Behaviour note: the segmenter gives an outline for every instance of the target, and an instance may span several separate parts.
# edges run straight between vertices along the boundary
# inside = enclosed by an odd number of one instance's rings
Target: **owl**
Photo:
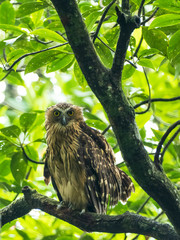
[[[46,114],[45,127],[47,132],[46,136],[47,144],[47,148],[44,171],[44,180],[47,185],[51,180],[54,188],[60,201],[67,203],[71,207],[80,211],[82,210],[99,213],[100,214],[105,214],[107,210],[107,205],[111,206],[116,205],[119,201],[126,202],[134,190],[134,186],[131,180],[126,173],[119,169],[115,164],[115,157],[112,149],[102,134],[98,131],[88,126],[83,119],[82,108],[68,103],[59,103],[56,105],[52,106],[47,109]]]

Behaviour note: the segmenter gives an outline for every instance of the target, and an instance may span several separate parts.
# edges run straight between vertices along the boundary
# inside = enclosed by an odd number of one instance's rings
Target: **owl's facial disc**
[[[74,114],[74,110],[70,108],[64,111],[61,109],[61,110],[59,109],[55,109],[53,112],[54,118],[55,116],[55,121],[61,122],[59,123],[63,126],[66,126],[72,118]]]

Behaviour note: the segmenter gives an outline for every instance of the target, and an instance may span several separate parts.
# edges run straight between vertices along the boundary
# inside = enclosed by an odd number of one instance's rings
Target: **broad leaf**
[[[45,29],[46,28],[42,29],[39,29],[35,30],[30,33],[32,35],[37,35],[43,38],[48,39],[48,40],[62,43],[65,42],[64,38],[62,36],[55,32],[49,29]]]
[[[87,84],[86,80],[83,74],[82,73],[82,72],[77,62],[75,62],[74,67],[74,74],[77,81],[79,85],[83,88],[85,88]]]
[[[20,124],[23,128],[24,132],[26,132],[33,124],[36,118],[37,114],[35,113],[25,113],[21,115],[19,119]]]
[[[111,51],[105,46],[102,43],[98,42],[96,44],[95,42],[95,47],[98,54],[100,58],[106,67],[109,68],[112,66],[113,59]]]
[[[62,69],[72,62],[73,58],[74,60],[74,55],[72,54],[65,54],[67,55],[62,54],[62,58],[59,58],[53,61],[49,64],[48,63],[47,69],[47,73],[54,72],[54,71]]]
[[[0,8],[0,23],[3,24],[12,24],[12,26],[15,22],[15,13],[14,9],[12,5],[9,1],[3,1],[5,2],[1,3]]]
[[[27,164],[21,152],[18,152],[14,154],[11,161],[11,171],[14,178],[19,185],[22,185],[22,183],[26,175]]]
[[[164,9],[172,12],[179,13],[180,13],[180,2],[175,0],[156,0],[154,4],[162,9]]]
[[[45,52],[39,53],[29,61],[26,67],[25,72],[26,74],[34,71],[43,66],[45,66],[49,63],[56,59],[57,59],[57,55],[62,53],[60,52],[62,51],[54,50],[50,50]]]
[[[122,80],[124,80],[131,77],[135,71],[136,70],[131,64],[128,64],[124,65],[124,66],[122,74]]]
[[[149,29],[152,29],[158,27],[163,27],[176,25],[180,23],[180,15],[178,14],[179,15],[175,14],[166,14],[155,18],[154,21],[150,24]]]
[[[16,17],[19,18],[23,17],[32,13],[38,11],[47,7],[48,7],[48,6],[47,2],[43,1],[44,2],[31,2],[25,3],[21,5],[20,6],[17,11],[16,13]]]
[[[86,18],[85,22],[86,24],[86,26],[89,32],[93,29],[95,23],[98,17],[100,16],[101,12],[93,12]]]
[[[24,31],[26,30],[20,27],[8,24],[0,24],[0,29],[4,30],[4,31],[8,30],[13,31],[24,33],[27,33],[27,31]]]
[[[158,49],[162,54],[167,55],[168,39],[166,35],[160,30],[156,29],[150,29],[150,31],[147,27],[143,27],[143,36],[148,45],[152,48]]]
[[[141,58],[138,62],[138,64],[144,67],[153,68],[151,69],[155,70],[155,68],[151,60],[145,58]]]
[[[3,128],[0,129],[1,133],[3,133],[5,136],[14,138],[18,138],[19,134],[20,136],[21,131],[18,126],[14,125],[11,126]]]
[[[169,42],[168,55],[171,61],[172,60],[176,57],[176,56],[180,54],[180,30],[176,32],[171,38]]]

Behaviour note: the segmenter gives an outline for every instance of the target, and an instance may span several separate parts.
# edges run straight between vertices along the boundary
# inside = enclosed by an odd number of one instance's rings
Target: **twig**
[[[117,0],[113,0],[105,9],[104,13],[103,13],[98,25],[96,30],[94,34],[93,40],[93,44],[94,43],[100,30],[102,24],[107,13],[111,7],[115,2]]]
[[[114,53],[115,51],[104,42],[101,38],[97,36],[98,40],[99,40],[109,49]]]
[[[162,165],[164,155],[168,147],[171,143],[176,137],[180,132],[180,127],[173,135],[167,143],[164,148],[161,154],[160,162]]]
[[[109,125],[103,130],[102,135],[103,135],[110,129],[111,125]]]
[[[154,162],[157,168],[161,171],[162,171],[162,168],[160,164],[161,163],[159,159],[160,154],[162,146],[163,145],[165,141],[168,136],[176,126],[180,125],[180,120],[179,120],[170,126],[162,137],[161,140],[160,140],[158,145],[156,151],[154,158]]]
[[[138,16],[140,17],[143,7],[143,6],[145,2],[145,0],[142,0],[138,11]]]
[[[132,57],[137,57],[137,54],[141,46],[143,40],[143,36],[141,36],[141,38],[137,47]]]
[[[136,16],[130,17],[132,16],[126,15],[119,10],[117,6],[116,8],[115,7],[116,11],[118,17],[117,22],[120,26],[120,35],[118,40],[114,58],[113,63],[111,70],[112,75],[114,79],[114,82],[115,86],[120,87],[120,84],[122,73],[123,68],[126,55],[126,53],[130,38],[131,34],[134,30],[140,26],[140,19]],[[129,5],[129,2],[127,1],[123,1],[125,5]]]
[[[168,102],[173,101],[180,100],[180,96],[172,98],[153,98],[151,99],[151,103],[154,102]],[[143,105],[149,102],[149,98],[148,100],[145,100],[141,102],[140,103],[135,105],[134,108],[135,109],[141,106],[142,105]]]
[[[156,13],[159,9],[159,7],[155,9],[155,10],[150,17],[149,17],[145,20],[141,22],[141,25],[143,25],[147,22],[151,20],[155,15]]]
[[[12,69],[19,61],[28,56],[34,55],[39,53],[47,51],[55,48],[63,46],[68,44],[68,42],[61,44],[51,47],[38,51],[30,53],[25,54],[19,58],[15,61],[14,62],[8,69],[5,70],[9,71],[12,71]],[[0,81],[1,81],[7,77],[10,72],[8,72]]]
[[[37,36],[34,36],[34,39],[38,42],[45,45],[52,43],[54,41],[50,41],[46,42],[39,39],[38,38]]]
[[[148,86],[149,94],[148,105],[147,109],[141,112],[134,112],[137,114],[143,114],[149,111],[151,103],[151,90],[149,81],[144,67],[143,68],[143,69],[145,76]]]
[[[149,196],[146,200],[139,208],[136,212],[137,214],[141,212],[141,211],[148,202],[149,201],[151,197]]]
[[[154,219],[155,220],[157,220],[161,215],[165,213],[163,210],[162,212],[157,215]]]
[[[23,153],[27,159],[28,161],[38,164],[44,164],[44,162],[40,162],[39,160],[39,162],[31,159],[26,153],[24,148],[21,144],[21,148],[23,152]]]

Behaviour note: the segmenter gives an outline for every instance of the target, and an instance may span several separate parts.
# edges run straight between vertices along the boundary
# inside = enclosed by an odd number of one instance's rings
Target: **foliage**
[[[43,165],[38,165],[29,161],[23,153],[22,146],[29,157],[36,161],[43,160],[46,148],[44,122],[44,112],[47,107],[58,102],[67,101],[84,107],[84,114],[88,125],[103,131],[108,125],[108,119],[102,107],[88,86],[76,61],[72,50],[67,41],[65,31],[54,8],[49,1],[33,1],[21,0],[12,2],[0,0],[0,49],[1,59],[0,76],[1,80],[0,85],[0,150],[0,208],[6,206],[21,194],[22,187],[27,185],[52,198],[57,196],[51,186],[46,186],[43,181],[42,172]],[[144,66],[151,88],[151,98],[171,98],[179,96],[180,48],[179,44],[180,40],[180,4],[174,0],[157,0],[155,1],[145,1],[145,17],[149,17],[156,7],[160,7],[155,18],[141,28],[134,31],[126,57],[136,68],[127,61],[125,64],[122,77],[124,90],[130,102],[133,106],[149,97],[149,91],[146,79],[142,69]],[[12,222],[2,228],[2,240],[10,239],[13,235],[16,239],[57,239],[111,239],[112,234],[84,233],[78,229],[62,221],[38,211],[34,211],[25,217]],[[136,121],[140,131],[141,137],[149,153],[154,153],[158,143],[169,126],[179,119],[180,113],[180,101],[164,102],[153,102],[149,111],[144,114],[136,114]],[[108,12],[94,45],[98,55],[106,67],[111,67],[119,33],[119,28],[116,24],[117,17],[113,5]],[[111,1],[107,0],[101,1],[78,0],[78,4],[89,33],[93,36],[104,9]],[[179,186],[180,180],[180,145],[178,136],[168,148],[164,157],[163,167],[167,175],[175,185]],[[125,205],[119,204],[113,208],[108,210],[108,214],[121,214],[128,210],[135,213],[149,196],[135,183],[136,191]],[[154,200],[150,199],[140,213],[144,216],[154,218],[162,211]],[[118,157],[117,162],[122,161],[113,132],[110,128],[105,135]],[[131,0],[131,11],[133,15],[137,13],[141,1]],[[136,113],[143,111],[148,107],[143,105],[136,109]],[[121,168],[130,175],[125,163],[121,163]],[[118,234],[112,239],[123,239],[124,234]],[[167,218],[162,214],[158,221],[166,222]],[[139,51],[135,54],[142,35],[143,39]],[[136,234],[128,234],[127,239],[133,239]],[[175,129],[169,136],[165,143],[173,136]],[[141,236],[137,239],[146,239]]]

